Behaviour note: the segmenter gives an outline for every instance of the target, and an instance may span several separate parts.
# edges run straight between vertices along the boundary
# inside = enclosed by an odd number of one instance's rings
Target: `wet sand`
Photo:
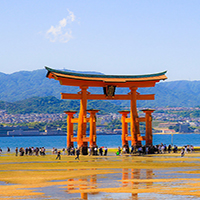
[[[0,155],[0,199],[34,199],[38,200],[49,199],[160,199],[200,199],[200,153],[195,153],[187,154],[183,157],[180,157],[180,154],[160,154],[141,156],[129,156],[131,155],[115,156],[114,149],[107,157],[93,156],[80,156],[80,160],[75,160],[75,156],[62,155],[60,160],[55,160],[56,155],[36,156],[30,156],[16,157],[14,154]]]

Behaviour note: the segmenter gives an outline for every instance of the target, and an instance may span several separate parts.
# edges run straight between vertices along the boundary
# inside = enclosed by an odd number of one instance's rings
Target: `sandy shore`
[[[75,156],[62,155],[60,160],[55,160],[56,155],[38,156],[30,156],[16,157],[14,154],[0,155],[0,199],[82,199],[105,199],[109,197],[111,199],[119,199],[123,194],[123,199],[149,199],[148,193],[152,195],[152,199],[175,199],[178,197],[184,199],[191,198],[200,199],[200,153],[187,154],[183,157],[180,157],[180,154],[161,154],[142,156],[132,156],[128,155],[120,156],[115,156],[115,149],[111,149],[107,157],[93,156],[80,156],[80,160],[75,160]]]

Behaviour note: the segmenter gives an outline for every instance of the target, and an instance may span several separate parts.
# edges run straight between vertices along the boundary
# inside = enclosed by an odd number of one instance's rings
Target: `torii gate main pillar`
[[[81,89],[80,94],[81,94],[80,105],[80,110],[78,120],[78,126],[77,141],[78,147],[87,147],[87,142],[85,142],[83,141],[83,137],[86,137],[86,128],[87,124],[86,120],[87,110],[86,112],[87,106],[87,92],[88,86],[81,86],[80,89]]]
[[[131,90],[130,95],[131,93],[131,97],[130,114],[130,121],[131,131],[130,129],[131,135],[131,140],[132,144],[130,145],[135,146],[139,146],[141,145],[141,141],[138,141],[138,137],[140,136],[139,123],[138,119],[137,106],[137,87],[131,87],[130,90]]]

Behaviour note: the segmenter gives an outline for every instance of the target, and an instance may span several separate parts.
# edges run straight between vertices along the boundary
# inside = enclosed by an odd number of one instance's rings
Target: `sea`
[[[21,136],[19,137],[0,137],[0,148],[4,151],[6,151],[8,146],[14,153],[15,148],[18,147],[18,148],[22,147],[26,148],[27,147],[44,147],[49,150],[53,148],[61,149],[66,148],[66,136]],[[172,134],[174,135],[166,134],[159,134],[153,135],[153,145],[160,144],[162,143],[168,145],[170,144],[179,146],[180,147],[187,145],[200,146],[200,134],[188,133],[186,134]],[[120,146],[121,146],[122,142],[121,141],[121,135],[97,135],[97,144],[99,147],[102,146],[109,148],[116,148]],[[75,148],[77,144],[75,142]]]

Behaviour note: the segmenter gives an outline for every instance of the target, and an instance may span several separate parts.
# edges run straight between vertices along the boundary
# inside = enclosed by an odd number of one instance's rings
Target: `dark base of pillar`
[[[81,154],[84,155],[88,155],[88,148],[86,147],[82,147],[81,150]]]

